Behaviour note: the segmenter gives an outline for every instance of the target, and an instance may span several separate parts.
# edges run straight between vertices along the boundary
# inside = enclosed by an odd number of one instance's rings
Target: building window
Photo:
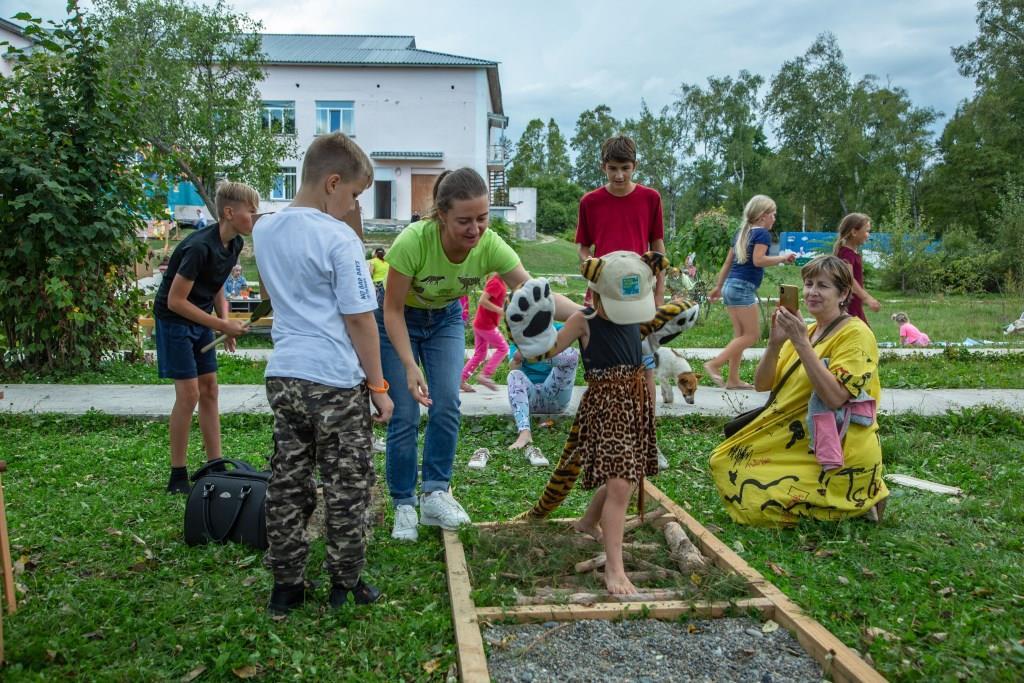
[[[289,201],[293,200],[295,196],[297,180],[296,167],[279,167],[279,172],[274,177],[270,197],[271,200],[284,201]]]
[[[263,101],[262,123],[264,128],[277,135],[294,135],[296,131],[295,122],[295,101]]]
[[[354,136],[354,103],[350,101],[316,101],[316,135],[320,135],[338,132],[342,132],[349,136]]]

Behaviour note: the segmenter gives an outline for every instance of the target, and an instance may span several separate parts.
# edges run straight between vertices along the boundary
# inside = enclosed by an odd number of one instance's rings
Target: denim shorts
[[[723,301],[726,306],[731,307],[744,307],[754,305],[757,301],[757,292],[758,286],[748,281],[740,279],[730,278],[725,281],[722,291]]]
[[[205,353],[200,353],[200,349],[214,340],[214,333],[210,328],[197,324],[166,321],[157,318],[155,324],[157,355],[159,377],[178,380],[193,379],[201,375],[217,371],[216,350],[212,349]]]

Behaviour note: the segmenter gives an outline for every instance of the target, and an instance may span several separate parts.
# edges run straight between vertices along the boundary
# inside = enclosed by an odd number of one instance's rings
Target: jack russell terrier
[[[699,376],[693,372],[687,360],[678,350],[662,347],[657,350],[655,355],[656,369],[656,381],[660,384],[663,402],[669,404],[674,403],[674,394],[672,387],[677,386],[688,404],[694,404],[694,396],[697,389]]]

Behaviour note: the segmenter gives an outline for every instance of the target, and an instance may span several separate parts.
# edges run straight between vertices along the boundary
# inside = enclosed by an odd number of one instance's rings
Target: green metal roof
[[[386,35],[343,35],[261,34],[263,48],[268,64],[278,64],[408,66],[493,67],[498,65],[494,61],[417,49],[414,36]]]
[[[443,159],[443,152],[437,151],[374,151],[370,153],[370,158],[383,160],[390,159],[428,159],[439,160]]]

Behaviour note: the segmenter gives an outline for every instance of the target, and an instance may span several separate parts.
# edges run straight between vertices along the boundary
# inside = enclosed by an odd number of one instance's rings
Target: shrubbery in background
[[[134,265],[144,253],[144,244],[136,238],[136,231],[144,226],[142,217],[154,209],[146,195],[141,143],[125,122],[137,104],[130,88],[104,76],[103,41],[86,23],[80,10],[72,3],[67,21],[45,29],[24,13],[14,18],[28,23],[24,33],[36,40],[31,52],[18,54],[11,77],[0,79],[0,329],[3,335],[0,351],[0,373],[79,369],[96,366],[106,352],[123,348],[132,337],[140,307],[139,291],[135,288]]]

